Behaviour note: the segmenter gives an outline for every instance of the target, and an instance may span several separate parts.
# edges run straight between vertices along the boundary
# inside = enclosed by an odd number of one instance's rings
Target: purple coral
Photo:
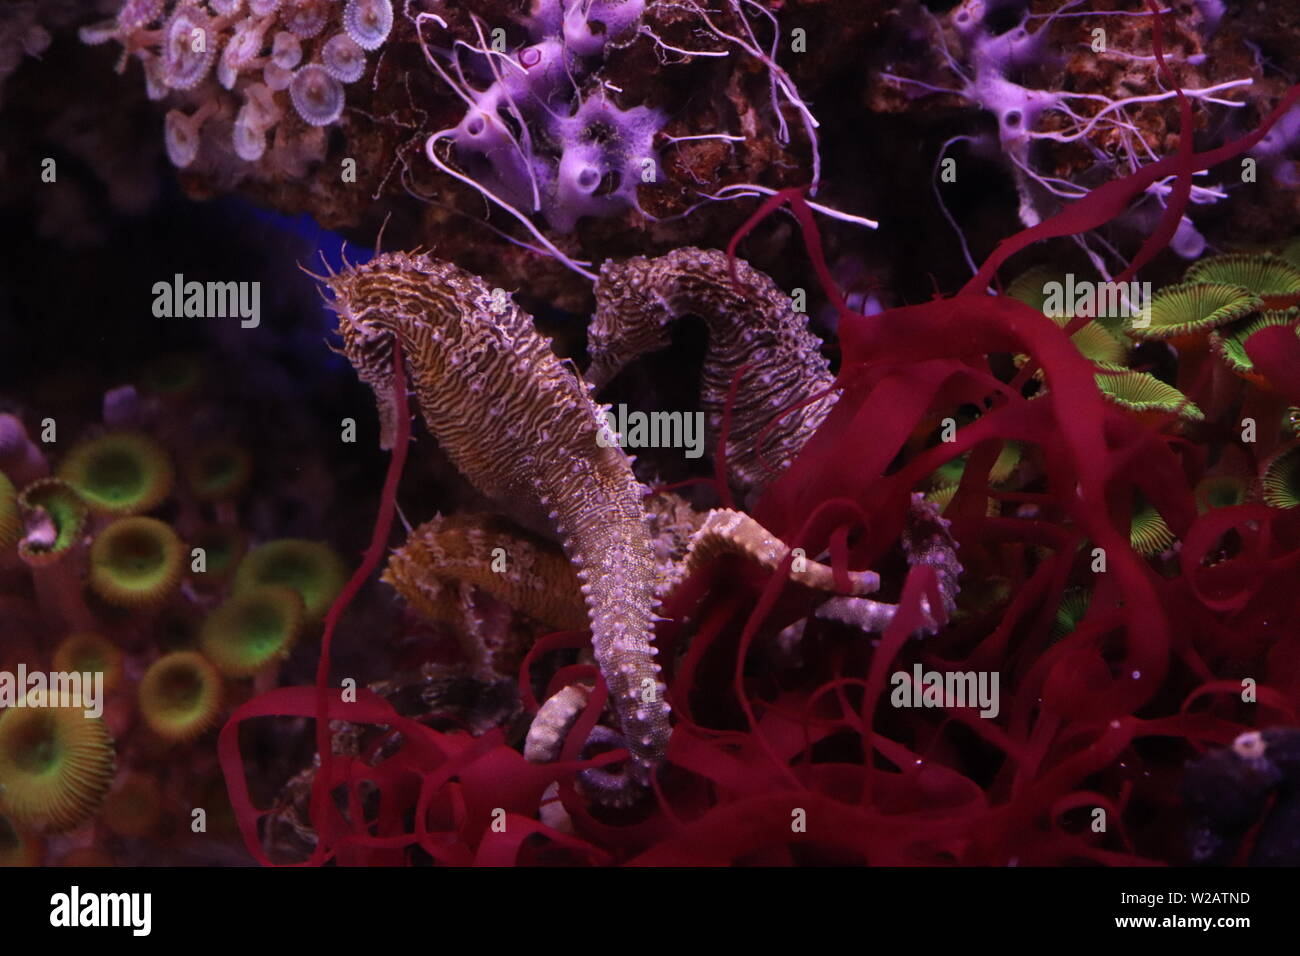
[[[255,162],[264,155],[266,147],[266,128],[259,123],[255,113],[246,105],[240,111],[232,130],[232,145],[237,155],[242,159],[249,162]]]
[[[387,39],[393,24],[393,12],[390,0],[347,0],[343,15],[344,27],[350,37],[364,50],[375,50]]]
[[[167,155],[173,164],[179,168],[188,167],[197,156],[200,143],[200,122],[178,109],[173,109],[167,113],[164,122],[164,138]]]
[[[294,71],[286,68],[271,60],[263,65],[262,74],[263,84],[272,91],[279,92],[288,89],[293,79]]]
[[[336,35],[326,42],[321,51],[321,64],[326,71],[343,83],[351,83],[361,78],[364,72],[366,64],[364,51],[345,33]]]
[[[590,56],[600,54],[609,40],[622,34],[638,22],[644,10],[644,0],[591,0],[587,3],[571,2],[564,5],[562,14],[564,43],[567,47],[579,56]],[[561,8],[560,0],[542,0],[542,6]]]
[[[282,12],[282,20],[287,30],[299,39],[309,39],[320,34],[329,20],[329,9],[326,0],[297,0],[297,2]]]
[[[49,466],[40,448],[31,441],[22,420],[15,415],[7,412],[0,414],[0,470],[20,486],[48,474]]]
[[[886,78],[919,87],[922,91],[958,93],[998,118],[997,140],[1020,195],[1020,217],[1025,226],[1033,226],[1065,204],[1088,194],[1087,186],[1042,172],[1032,149],[1036,142],[1076,143],[1101,130],[1115,135],[1132,169],[1144,164],[1151,152],[1127,108],[1172,99],[1180,92],[1167,88],[1150,94],[1116,97],[1067,89],[1038,89],[1012,80],[1030,67],[1044,65],[1054,58],[1049,32],[1056,17],[1082,15],[1069,13],[1081,0],[1071,0],[1048,15],[1031,15],[1025,0],[967,0],[948,15],[960,43],[958,52],[949,48],[942,25],[933,15],[929,16],[946,66],[960,81],[957,89],[942,88],[914,79],[881,73]],[[1120,221],[1140,229],[1161,217],[1172,176],[1147,186],[1147,206],[1135,206]],[[1237,109],[1243,104],[1222,99],[1222,93],[1251,83],[1245,78],[1181,91],[1187,98]],[[1205,243],[1192,221],[1184,216],[1171,249],[1188,258],[1202,252]],[[1091,247],[1089,235],[1075,239],[1097,268],[1110,278],[1103,254],[1114,251],[1103,244],[1100,252]],[[1012,10],[1021,16],[1018,25],[1002,33],[995,32],[989,14]],[[1215,203],[1225,195],[1222,191],[1193,184],[1190,199],[1195,204]],[[952,143],[973,138],[959,135],[945,143],[939,157]],[[1040,123],[1048,112],[1065,122]],[[1032,16],[1041,20],[1033,33],[1026,25]],[[958,230],[968,262],[975,267]],[[1100,156],[1099,165],[1111,161]]]
[[[234,87],[240,72],[249,68],[259,60],[266,30],[266,20],[248,20],[240,21],[221,52],[221,60],[217,65],[217,80],[228,90]]]
[[[312,63],[300,68],[294,75],[288,87],[294,107],[303,120],[314,126],[324,126],[333,123],[341,114],[344,102],[344,92],[341,83],[319,64]]]
[[[188,90],[198,85],[206,76],[215,57],[214,37],[209,36],[211,25],[210,19],[202,10],[192,6],[182,6],[176,10],[164,29],[163,50],[163,77],[167,86],[177,90]]]
[[[123,5],[118,14],[117,21],[120,26],[128,28],[137,28],[146,26],[160,19],[163,13],[165,5],[164,0],[128,0]]]
[[[565,144],[557,170],[554,208],[548,212],[548,220],[556,230],[570,232],[581,215],[608,216],[636,205],[636,188],[645,173],[658,174],[653,151],[653,137],[663,123],[662,115],[644,106],[622,111],[604,98],[583,101],[574,116],[553,119],[547,132]]]
[[[270,89],[263,84],[253,83],[247,86],[245,90],[245,107],[249,112],[252,122],[264,129],[269,128],[279,122],[283,114]]]
[[[1270,171],[1278,184],[1285,188],[1295,188],[1300,185],[1295,168],[1290,159],[1300,141],[1300,113],[1293,111],[1281,118],[1278,122],[1251,151],[1251,156],[1257,159],[1261,165]]]
[[[276,65],[284,69],[292,69],[300,64],[302,57],[302,46],[299,38],[289,31],[282,31],[276,34],[273,44],[271,56]]]
[[[55,7],[55,17],[51,18],[45,9],[36,3],[28,2],[0,6],[0,90],[11,73],[16,71],[26,57],[39,57],[50,45],[52,38],[47,26],[55,26],[55,19],[64,12]]]
[[[459,91],[469,108],[460,123],[429,138],[425,149],[432,162],[474,186],[523,220],[526,213],[540,213],[554,231],[570,232],[582,216],[608,217],[637,207],[637,184],[658,178],[658,163],[652,141],[666,120],[660,112],[641,106],[624,109],[611,101],[603,88],[584,85],[608,44],[638,25],[645,3],[641,0],[537,0],[528,27],[533,41],[510,56],[477,46],[475,68],[492,81],[482,90],[458,81],[434,59],[432,63],[446,82]],[[437,156],[436,145],[444,139],[452,140],[456,160],[467,176],[456,174]],[[462,64],[456,63],[457,76],[464,77]]]
[[[393,10],[390,0],[220,0],[124,0],[114,20],[81,29],[80,36],[87,45],[117,40],[127,56],[140,60],[150,100],[173,99],[164,130],[168,154],[176,166],[191,166],[205,157],[209,167],[235,159],[255,163],[265,155],[269,136],[291,106],[312,127],[328,126],[340,117],[345,102],[341,83],[353,82],[365,74],[366,52],[346,31],[359,35],[367,49],[379,48],[392,30]],[[326,140],[316,130],[306,131],[295,124],[274,138],[277,148],[272,166],[284,171],[288,162],[296,169],[323,157]],[[218,114],[225,118],[237,114],[228,137],[197,136],[197,118]]]

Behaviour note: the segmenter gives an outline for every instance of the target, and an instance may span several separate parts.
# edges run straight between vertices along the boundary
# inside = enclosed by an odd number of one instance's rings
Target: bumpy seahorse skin
[[[513,676],[519,651],[517,635],[528,641],[549,630],[580,630],[587,626],[586,609],[574,569],[557,544],[537,538],[498,515],[464,514],[433,518],[411,531],[406,541],[390,555],[382,580],[391,585],[413,609],[427,620],[452,624],[473,673],[485,679]],[[491,612],[498,601],[507,618]]]
[[[646,781],[664,756],[671,732],[651,642],[657,576],[639,486],[624,451],[596,441],[603,419],[581,383],[556,358],[527,315],[506,298],[496,297],[477,276],[422,254],[393,253],[328,277],[347,357],[382,401],[391,383],[392,338],[396,336],[427,427],[463,475],[490,499],[539,505],[560,536],[582,584],[597,662],[607,683],[638,780]],[[381,422],[392,424],[392,415],[381,407]]]
[[[516,641],[502,642],[498,629],[489,628],[477,605],[486,597],[499,603],[513,615],[505,632],[537,635],[546,629],[574,630],[587,626],[586,610],[577,574],[559,546],[530,534],[500,515],[461,514],[435,517],[411,531],[404,543],[391,554],[381,580],[393,587],[408,605],[429,621],[453,624],[472,672],[486,680],[514,675]],[[678,495],[664,491],[645,498],[661,597],[699,568],[727,554],[739,555],[770,571],[776,571],[789,549],[746,513],[724,509],[698,514]],[[834,592],[836,588],[832,568],[805,558],[792,563],[790,578],[810,588]],[[862,595],[879,589],[879,577],[875,572],[849,571],[849,594]]]
[[[769,277],[738,260],[735,267],[740,288],[733,282],[725,252],[686,247],[656,258],[639,257],[604,264],[595,287],[597,311],[589,329],[589,350],[593,360],[586,377],[599,389],[636,357],[668,346],[672,321],[690,314],[706,321],[709,337],[700,397],[712,447],[716,442],[733,377],[747,362],[752,364],[738,386],[727,445],[727,465],[737,487],[756,495],[790,463],[825,419],[837,397],[832,392],[783,416],[772,428],[759,449],[758,438],[780,412],[831,387],[835,379],[819,350],[821,343],[807,328],[807,317],[793,310],[792,300]]]
[[[788,552],[787,546],[746,513],[728,509],[715,509],[709,513],[692,539],[680,572],[682,579],[725,554],[741,555],[770,571],[776,571]],[[832,567],[805,558],[791,561],[790,579],[811,588],[828,591],[836,591]],[[850,594],[861,595],[877,591],[880,586],[879,574],[869,571],[848,571]]]
[[[393,586],[408,602],[428,608],[426,615],[441,620],[447,592],[464,583],[479,588],[535,621],[555,629],[581,629],[587,624],[578,578],[557,545],[536,539],[500,516],[473,514],[436,517],[414,529],[402,546],[392,553],[382,579]]]

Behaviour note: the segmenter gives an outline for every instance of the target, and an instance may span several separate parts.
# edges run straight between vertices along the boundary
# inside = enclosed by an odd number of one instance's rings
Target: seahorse
[[[691,314],[705,321],[709,338],[702,376],[701,407],[704,413],[710,449],[716,443],[733,377],[746,364],[751,365],[737,390],[728,438],[727,461],[734,484],[753,499],[788,466],[825,419],[838,396],[832,391],[835,379],[804,314],[794,310],[793,300],[766,275],[738,259],[734,282],[725,251],[684,247],[655,258],[637,257],[603,264],[595,289],[597,310],[588,332],[592,361],[586,378],[600,390],[626,365],[641,355],[669,346],[671,322]],[[757,439],[771,426],[761,449]]]
[[[411,530],[404,544],[392,552],[382,578],[426,621],[451,623],[472,675],[490,682],[513,677],[523,656],[537,637],[554,630],[580,630],[586,627],[586,609],[574,569],[557,545],[519,528],[500,515],[460,514],[436,517]]]
[[[539,508],[558,535],[581,583],[596,661],[605,680],[629,755],[629,784],[645,788],[664,758],[672,730],[652,641],[657,575],[640,485],[624,452],[607,432],[604,417],[585,386],[553,353],[526,312],[463,269],[421,253],[386,253],[323,278],[338,318],[344,353],[379,400],[383,446],[392,447],[396,411],[391,407],[394,341],[398,344],[426,426],[458,469],[481,492],[498,503],[521,503]]]

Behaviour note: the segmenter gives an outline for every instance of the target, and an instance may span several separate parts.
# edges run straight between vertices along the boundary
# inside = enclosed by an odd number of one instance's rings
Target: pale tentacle
[[[715,509],[709,513],[693,537],[681,571],[681,576],[686,577],[699,568],[726,554],[740,555],[770,571],[776,571],[789,552],[785,544],[746,513],[729,509]],[[790,579],[813,589],[828,591],[836,590],[833,569],[824,564],[797,556],[791,563]],[[879,574],[869,571],[849,571],[850,594],[863,595],[879,590],[880,584]]]
[[[589,685],[575,684],[563,688],[543,703],[529,728],[524,747],[524,757],[531,762],[540,763],[554,762],[559,759],[566,737],[588,702],[592,689]],[[629,806],[642,794],[642,788],[631,773],[592,768],[581,772],[579,778],[583,792],[597,802],[607,806]],[[583,756],[588,756],[591,748],[598,746],[613,749],[627,746],[625,738],[610,728],[596,725],[584,745]]]
[[[951,537],[949,521],[941,516],[936,505],[925,500],[921,493],[913,493],[907,524],[902,535],[902,546],[910,568],[924,564],[934,569],[946,618],[954,612],[959,591],[958,578],[963,570],[956,556],[957,542]],[[827,599],[815,612],[815,617],[851,625],[866,633],[882,633],[892,623],[898,610],[898,605],[851,596]],[[922,630],[932,634],[938,630],[937,619],[927,598],[922,598],[922,610],[930,623]]]

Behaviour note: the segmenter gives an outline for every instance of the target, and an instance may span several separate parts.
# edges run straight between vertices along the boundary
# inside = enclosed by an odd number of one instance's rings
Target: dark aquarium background
[[[1300,185],[1300,7],[1196,0],[963,0],[0,0],[0,866],[454,865],[1257,866],[1300,865]]]

